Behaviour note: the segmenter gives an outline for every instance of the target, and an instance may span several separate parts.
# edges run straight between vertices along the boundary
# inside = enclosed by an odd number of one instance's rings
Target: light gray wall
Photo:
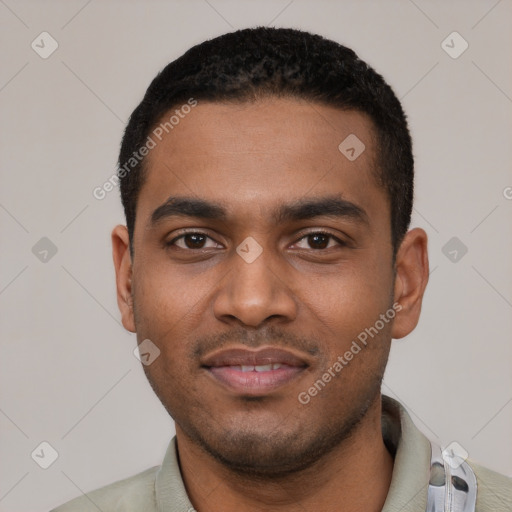
[[[405,1],[225,1],[55,1],[1,0],[0,29],[3,50],[0,70],[1,148],[0,222],[2,231],[0,279],[1,333],[0,360],[0,512],[44,511],[81,493],[158,464],[175,427],[146,382],[140,363],[134,358],[135,337],[122,329],[116,303],[109,234],[115,224],[124,221],[116,189],[100,202],[91,192],[112,175],[124,124],[157,71],[192,45],[232,29],[268,24],[309,29],[352,47],[391,82],[408,113],[415,144],[417,188],[414,224],[425,228],[430,237],[431,278],[419,327],[407,339],[394,342],[383,391],[405,403],[418,426],[430,437],[445,445],[456,440],[480,463],[512,476],[512,345],[509,340],[512,326],[512,172],[512,58],[511,1]],[[30,455],[45,440],[59,453],[56,461],[44,471]],[[443,50],[441,42],[456,30],[470,46],[455,60]],[[443,247],[454,236],[468,248],[467,254],[454,263],[443,252]],[[58,248],[42,263],[32,249],[45,236]],[[45,60],[31,48],[32,40],[39,52],[50,51],[51,41],[40,32],[49,31],[59,48]],[[452,52],[461,49],[462,40],[448,39]],[[47,242],[35,250],[42,259]],[[51,450],[43,446],[47,463]]]

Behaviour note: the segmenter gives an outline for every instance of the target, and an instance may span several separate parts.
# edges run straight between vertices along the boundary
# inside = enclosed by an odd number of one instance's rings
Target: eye
[[[319,231],[321,232],[316,232],[310,233],[300,238],[296,244],[300,244],[301,242],[305,242],[309,247],[299,245],[299,248],[304,249],[308,249],[319,250],[328,249],[337,245],[340,246],[345,246],[346,244],[341,240],[330,233]]]
[[[204,233],[198,232],[190,232],[179,235],[166,244],[166,246],[175,246],[185,250],[193,250],[223,247]],[[208,241],[211,243],[208,246]]]

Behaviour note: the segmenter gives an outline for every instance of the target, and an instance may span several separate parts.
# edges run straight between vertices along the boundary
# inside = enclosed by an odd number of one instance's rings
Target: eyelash
[[[327,231],[319,230],[304,233],[295,243],[299,242],[308,237],[314,235],[322,235],[327,237],[331,240],[337,241],[338,246],[344,247],[348,244],[340,239],[338,237]],[[217,243],[208,234],[200,231],[190,231],[188,232],[184,232],[179,235],[175,237],[170,241],[165,243],[165,246],[168,247],[174,246],[176,241],[182,239],[188,235],[200,235],[210,239]],[[195,249],[178,247],[181,249],[187,251],[199,251],[204,248]],[[327,250],[327,248],[323,249],[310,249],[318,252]]]

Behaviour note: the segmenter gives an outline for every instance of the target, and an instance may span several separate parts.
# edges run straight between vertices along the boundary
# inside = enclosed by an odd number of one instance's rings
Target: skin
[[[116,226],[112,235],[118,301],[125,329],[137,333],[139,342],[148,338],[160,348],[160,356],[144,370],[157,395],[175,420],[180,466],[188,494],[197,511],[324,511],[345,510],[380,511],[385,503],[393,468],[393,459],[382,441],[380,385],[392,339],[406,336],[417,324],[428,276],[427,237],[421,228],[408,231],[393,263],[389,199],[376,181],[373,123],[363,114],[292,99],[266,98],[252,103],[234,104],[201,102],[147,155],[147,178],[138,198],[132,260],[126,226]],[[254,399],[226,388],[201,367],[200,356],[234,346],[287,348],[307,361],[308,367],[286,385]],[[306,406],[297,400],[298,394],[309,389],[350,347],[353,340],[395,304],[399,302],[401,310]],[[275,219],[274,209],[299,200],[319,199],[328,197],[344,198],[364,211],[363,217],[322,215],[307,219]],[[223,220],[174,215],[151,223],[152,213],[172,195],[217,202],[227,210]],[[338,149],[338,144],[354,132],[367,149],[352,163]],[[260,244],[263,253],[249,264],[235,250],[250,235]],[[185,228],[189,235],[168,246]],[[320,231],[329,232],[327,238],[308,236]],[[191,238],[189,232],[207,235]]]

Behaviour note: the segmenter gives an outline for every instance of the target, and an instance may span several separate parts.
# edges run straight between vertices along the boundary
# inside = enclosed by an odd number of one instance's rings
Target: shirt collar
[[[382,512],[425,512],[427,504],[427,493],[430,476],[431,444],[425,436],[415,425],[403,405],[389,396],[382,395],[382,429],[384,441],[390,452],[394,454],[394,464],[391,483]]]

